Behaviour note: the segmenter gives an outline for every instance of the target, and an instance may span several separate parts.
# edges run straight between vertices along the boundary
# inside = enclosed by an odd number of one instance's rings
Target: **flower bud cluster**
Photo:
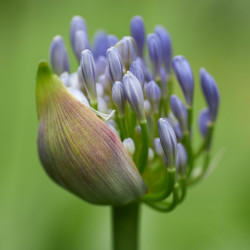
[[[96,127],[97,134],[90,134],[95,142],[95,136],[108,133],[105,129],[109,128],[114,137],[118,138],[123,148],[122,154],[127,154],[140,173],[141,179],[136,176],[133,181],[138,181],[138,185],[131,185],[132,178],[127,171],[131,162],[121,175],[125,176],[121,183],[127,183],[128,187],[121,187],[118,180],[116,188],[121,192],[123,188],[132,196],[126,196],[126,202],[143,195],[146,191],[142,184],[142,178],[149,192],[143,196],[151,207],[157,208],[156,202],[166,199],[169,195],[173,193],[175,203],[183,199],[187,184],[201,178],[208,166],[203,166],[198,177],[194,177],[195,161],[203,152],[210,152],[214,124],[217,117],[219,105],[219,92],[214,78],[204,69],[200,69],[200,78],[201,86],[207,105],[200,113],[198,120],[199,127],[202,137],[202,144],[199,150],[195,153],[193,122],[194,80],[192,68],[184,56],[173,56],[172,43],[169,32],[162,26],[156,26],[153,33],[147,35],[143,19],[139,15],[132,18],[130,25],[131,36],[125,36],[120,39],[102,30],[96,31],[93,44],[89,42],[87,27],[83,18],[76,16],[72,18],[70,29],[70,39],[73,51],[79,63],[79,67],[76,72],[69,74],[69,60],[62,36],[57,36],[53,39],[50,49],[50,61],[53,72],[58,75],[70,94],[83,105],[92,112],[92,117],[99,117],[108,120],[102,128]],[[115,164],[120,158],[112,159],[112,152],[117,150],[115,146],[108,146],[111,141],[106,141],[106,146],[99,147],[96,143],[96,151],[105,150],[99,154],[110,156],[111,161]],[[178,98],[173,91],[178,83],[182,91],[184,97]],[[101,179],[106,177],[107,190],[113,173],[109,176],[97,176]],[[91,161],[86,158],[85,164],[91,168]],[[79,135],[78,140],[84,140],[84,135]],[[175,197],[177,192],[182,193],[182,197]],[[103,169],[107,163],[103,158]],[[123,203],[117,198],[115,203]],[[93,143],[88,140],[83,143]],[[106,196],[104,203],[109,200]],[[157,201],[155,197],[162,197]],[[71,125],[74,132],[74,124]],[[71,190],[71,186],[66,186]],[[88,195],[87,200],[91,200]],[[180,189],[178,192],[174,189]],[[166,195],[157,194],[162,193]]]

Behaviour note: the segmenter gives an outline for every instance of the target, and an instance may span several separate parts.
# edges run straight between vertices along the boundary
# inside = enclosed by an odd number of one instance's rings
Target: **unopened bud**
[[[186,58],[182,56],[175,56],[173,59],[173,63],[172,61],[174,71],[179,83],[185,98],[187,105],[192,106],[193,102],[194,82],[193,73],[190,65]]]
[[[145,27],[144,22],[141,16],[134,16],[132,19],[130,24],[130,28],[131,34],[135,41],[137,45],[138,51],[138,56],[143,57],[143,52],[145,40]]]
[[[215,121],[217,116],[219,104],[220,99],[219,92],[217,85],[213,77],[203,68],[200,71],[200,79],[203,92],[203,93],[205,97],[209,108],[210,118],[211,122]]]
[[[107,52],[106,57],[108,62],[109,74],[113,83],[116,81],[121,81],[123,76],[123,66],[122,64],[120,55],[118,51],[115,47],[112,47],[107,50]]]
[[[121,57],[122,63],[126,70],[128,70],[133,61],[136,59],[137,55],[137,49],[136,44],[133,38],[131,37],[123,37],[116,45],[116,47],[118,50]]]
[[[60,75],[64,72],[69,72],[69,60],[66,48],[64,44],[64,41],[62,37],[58,35],[59,36],[54,37],[50,47],[50,60],[53,71],[54,72],[58,75]]]
[[[90,50],[84,50],[81,55],[81,66],[83,78],[87,88],[89,94],[89,98],[90,98],[92,102],[96,102],[97,98],[96,87],[96,79],[95,64],[93,56]]]
[[[175,167],[176,160],[177,144],[176,136],[174,131],[169,123],[168,123],[166,119],[162,118],[161,117],[158,121],[158,125],[159,133],[161,144],[167,160],[167,163],[169,167]]]
[[[138,121],[141,122],[145,121],[144,102],[143,92],[142,89],[141,85],[137,78],[130,72],[128,70],[127,74],[124,75],[123,79],[123,83],[124,91],[126,98],[128,101],[130,105],[136,114]]]

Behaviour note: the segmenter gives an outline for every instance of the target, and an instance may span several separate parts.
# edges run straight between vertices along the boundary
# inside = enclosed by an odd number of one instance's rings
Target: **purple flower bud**
[[[170,36],[166,29],[162,26],[156,26],[155,28],[155,32],[156,34],[159,38],[161,44],[162,50],[162,58],[168,74],[172,73],[171,72],[172,53],[172,44]]]
[[[136,76],[140,83],[143,89],[144,83],[144,75],[140,65],[138,61],[137,60],[133,62],[130,67],[130,72],[135,76]]]
[[[88,37],[85,31],[79,30],[77,32],[76,30],[74,41],[73,39],[74,43],[72,45],[74,52],[76,56],[80,63],[81,56],[81,52],[86,49],[90,49],[90,47]]]
[[[187,162],[188,158],[187,153],[184,147],[181,143],[178,143],[177,146],[177,155],[176,164],[178,172],[179,172],[183,175],[185,175],[187,170]]]
[[[75,40],[75,36],[76,32],[80,30],[81,31],[85,32],[87,35],[87,29],[85,21],[82,17],[78,16],[74,16],[71,21],[70,28],[70,38],[72,47],[74,48]]]
[[[154,73],[157,77],[160,73],[160,69],[162,61],[162,49],[160,41],[157,35],[155,34],[149,34],[147,37],[147,43],[150,59],[152,63],[154,69]]]
[[[188,115],[187,110],[185,106],[181,100],[175,95],[172,95],[170,99],[170,105],[173,113],[179,122],[181,127],[182,132],[184,132],[188,131]]]
[[[124,93],[130,105],[136,114],[139,122],[143,122],[145,119],[144,104],[144,100],[142,88],[140,83],[136,77],[130,72],[129,71],[124,75],[123,79],[123,83]]]
[[[123,88],[123,84],[121,82],[117,81],[116,81],[113,86],[112,89],[112,98],[113,102],[117,109],[119,115],[124,115],[125,109],[125,98]]]
[[[119,41],[117,37],[114,35],[108,35],[107,38],[108,44],[108,48],[115,46],[118,41]]]
[[[166,119],[162,118],[161,117],[158,121],[158,126],[160,139],[162,147],[166,157],[168,166],[171,167],[175,167],[176,160],[177,144],[176,136],[171,126],[167,121]]]
[[[131,34],[135,41],[137,45],[138,51],[138,56],[143,57],[143,52],[145,40],[145,29],[144,22],[141,16],[136,16],[132,18],[130,25]]]
[[[95,64],[93,56],[90,50],[84,50],[81,54],[81,66],[83,78],[87,88],[89,95],[89,97],[93,102],[97,100],[96,85],[96,75]]]
[[[202,89],[208,105],[210,116],[210,121],[214,122],[215,121],[217,116],[220,99],[219,92],[217,85],[213,77],[203,68],[201,68],[200,73],[200,78]]]
[[[105,73],[105,70],[107,65],[107,61],[105,57],[104,56],[100,56],[96,61],[96,75],[99,76]]]
[[[118,51],[115,47],[112,47],[107,50],[107,52],[106,57],[108,62],[109,74],[112,81],[113,82],[117,81],[121,81],[123,76],[123,66],[122,64],[120,55]]]
[[[160,140],[160,138],[155,138],[153,143],[155,151],[158,156],[163,156],[164,153],[163,150]]]
[[[108,44],[107,35],[105,31],[101,30],[100,30],[96,32],[94,39],[94,55],[95,59],[98,59],[99,56],[106,56],[106,52],[108,48]]]
[[[64,46],[64,41],[62,37],[58,35],[59,36],[54,37],[50,47],[50,60],[53,71],[58,75],[60,75],[64,72],[69,72],[69,60],[65,45]]]
[[[179,83],[183,92],[187,105],[192,106],[193,102],[194,82],[193,73],[190,65],[184,56],[175,56],[173,59],[173,68]]]
[[[137,55],[137,49],[136,44],[133,38],[131,37],[123,37],[116,45],[117,48],[120,54],[123,66],[128,70],[133,61],[136,59]]]
[[[147,83],[146,88],[145,86],[146,96],[153,105],[157,104],[157,108],[161,97],[161,90],[160,88],[155,81],[149,81],[151,82]]]
[[[207,135],[209,120],[210,122],[210,113],[208,109],[202,109],[199,114],[198,123],[199,129],[202,136],[205,137]]]

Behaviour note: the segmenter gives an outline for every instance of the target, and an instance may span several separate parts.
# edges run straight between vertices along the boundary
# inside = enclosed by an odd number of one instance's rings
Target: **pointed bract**
[[[140,197],[146,192],[146,187],[130,156],[126,152],[120,140],[114,132],[99,118],[87,107],[83,105],[68,92],[56,75],[53,75],[46,62],[41,62],[38,69],[36,93],[37,95],[37,108],[39,119],[38,150],[41,161],[46,171],[52,179],[65,188],[89,202],[102,205],[122,205]]]

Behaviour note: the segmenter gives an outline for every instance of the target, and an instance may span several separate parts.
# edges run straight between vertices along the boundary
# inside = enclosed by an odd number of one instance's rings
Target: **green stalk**
[[[194,163],[193,160],[193,152],[191,142],[190,134],[187,132],[183,134],[183,143],[187,151],[188,159],[188,164],[189,166],[188,171],[188,175],[189,177],[191,173],[193,168]]]
[[[175,168],[172,167],[167,169],[167,174],[168,172],[165,182],[166,180],[166,184],[165,189],[163,192],[154,193],[150,193],[141,198],[143,201],[148,202],[158,201],[163,200],[169,197],[169,196],[172,192],[174,188],[176,175],[176,171]]]
[[[139,204],[137,203],[132,203],[128,205],[113,207],[112,210],[112,214],[113,236],[113,250],[137,250],[138,248],[138,236],[139,214]]]
[[[188,128],[190,134],[191,132],[192,123],[193,115],[193,108],[189,106],[187,107],[188,117]]]
[[[147,121],[145,120],[141,122],[140,121],[141,133],[141,149],[139,155],[138,164],[135,165],[139,167],[138,168],[140,173],[143,174],[145,168],[147,163],[148,157],[148,136]]]
[[[119,123],[120,124],[121,136],[122,141],[126,138],[128,137],[127,132],[126,122],[125,119],[124,115],[118,115]]]

